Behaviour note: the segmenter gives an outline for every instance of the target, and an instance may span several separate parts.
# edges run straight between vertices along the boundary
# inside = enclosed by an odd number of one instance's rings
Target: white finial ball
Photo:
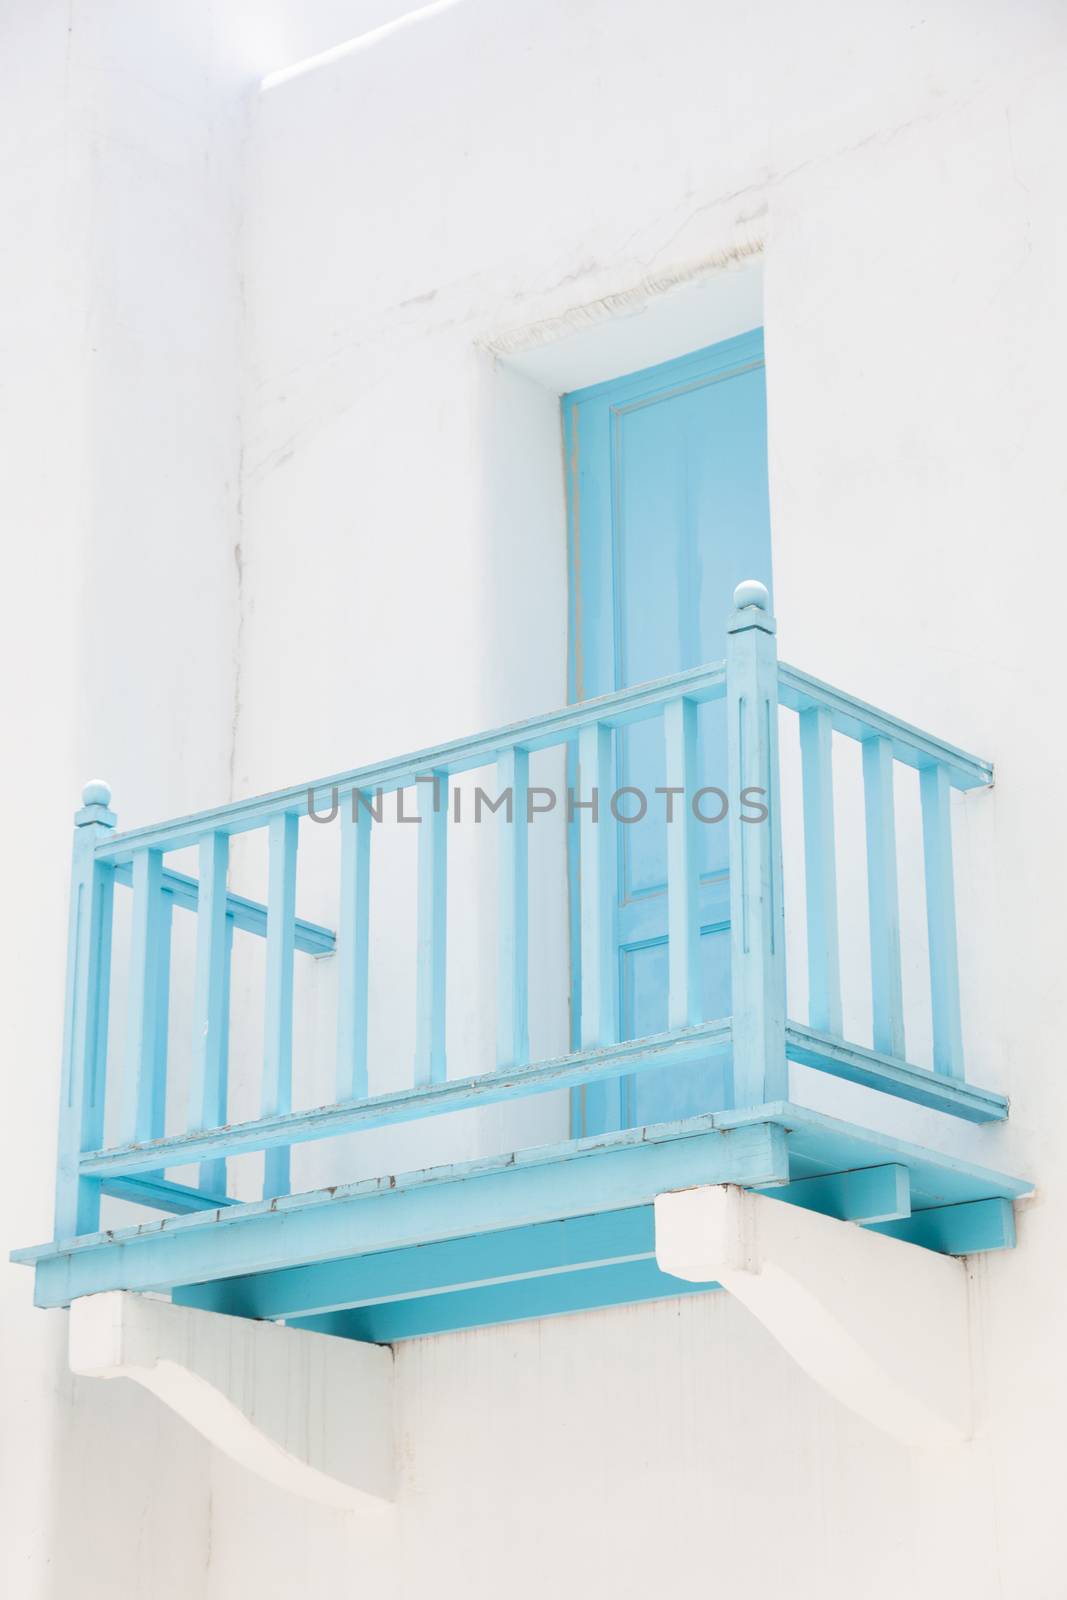
[[[762,582],[754,579],[748,579],[738,584],[734,591],[733,598],[734,607],[739,609],[750,606],[754,606],[764,611],[768,611],[770,600],[768,589]]]
[[[82,796],[83,805],[87,806],[98,805],[108,808],[111,798],[111,790],[109,785],[105,780],[95,779],[86,783],[83,789]]]

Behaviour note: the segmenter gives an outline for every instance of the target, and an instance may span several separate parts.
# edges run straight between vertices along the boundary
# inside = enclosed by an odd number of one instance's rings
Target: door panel
[[[563,397],[567,449],[571,572],[571,698],[582,699],[724,658],[726,621],[735,584],[750,576],[771,584],[762,331],[757,330],[670,363]],[[617,929],[620,1038],[663,1031],[667,1024],[666,835],[663,798],[653,793],[665,780],[661,722],[651,721],[622,730],[616,742],[616,785],[638,787],[648,798],[648,813],[638,822],[619,825]],[[730,1063],[721,1058],[592,1086],[574,1097],[574,1131],[578,1134],[693,1115],[726,1104]],[[705,1018],[729,1013],[728,837],[726,821],[699,828]],[[699,782],[726,788],[725,707],[719,701],[699,709]]]
[[[704,1063],[689,1063],[633,1075],[621,1081],[624,1095],[622,1118],[624,1125],[638,1125],[686,1118],[726,1106],[729,1083],[729,1062],[723,1055]],[[667,1030],[667,946],[665,938],[656,942],[621,948],[620,997],[623,1036],[635,1038]],[[705,1001],[710,1017],[730,1014],[729,975],[729,925],[704,930],[701,943]]]

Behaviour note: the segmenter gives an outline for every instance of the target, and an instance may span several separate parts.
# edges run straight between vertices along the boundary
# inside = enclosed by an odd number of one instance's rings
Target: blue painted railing
[[[990,765],[777,661],[774,625],[761,584],[741,584],[729,624],[726,660],[500,729],[331,777],[309,787],[315,809],[330,810],[336,792],[343,831],[338,933],[296,917],[298,824],[310,801],[306,785],[158,825],[117,834],[106,785],[88,784],[75,823],[55,1238],[94,1233],[103,1192],[178,1212],[227,1205],[227,1157],[265,1150],[265,1196],[288,1193],[290,1150],[295,1143],[591,1082],[732,1050],[734,1107],[747,1108],[787,1100],[789,1059],[976,1122],[1004,1118],[1005,1098],[964,1081],[949,794],[992,782]],[[625,1042],[617,1038],[616,861],[610,831],[585,810],[580,823],[580,1048],[568,1056],[531,1062],[528,1039],[527,793],[530,752],[577,742],[583,790],[612,791],[617,730],[640,719],[662,721],[668,785],[691,792],[697,784],[696,707],[721,698],[727,705],[729,792],[764,790],[769,816],[753,827],[730,807],[731,1015],[702,1016],[699,971],[698,868],[691,808],[668,831],[669,1031]],[[448,1079],[445,1058],[446,895],[449,779],[495,762],[501,788],[513,791],[513,817],[500,831],[497,1067],[478,1076]],[[416,1034],[411,1088],[370,1097],[367,1044],[371,811],[348,804],[352,794],[394,793],[422,781],[418,871]],[[842,1035],[831,742],[834,730],[862,744],[870,924],[873,1049]],[[934,1049],[933,1071],[905,1060],[893,776],[898,761],[920,770]],[[787,1020],[777,706],[799,713],[802,758],[809,996],[809,1022]],[[294,957],[335,950],[340,969],[335,1101],[309,1110],[292,1110]],[[254,1121],[227,1122],[230,966],[234,928],[266,940],[266,992],[261,1113]],[[185,1131],[165,1136],[170,928],[174,907],[197,915],[192,1059],[187,1077]],[[103,1148],[114,884],[133,888],[121,1142]],[[269,873],[266,906],[227,891],[230,839],[253,828],[267,830]],[[166,869],[163,854],[194,845],[200,854],[197,879]],[[196,1187],[164,1181],[165,1169],[200,1163]]]

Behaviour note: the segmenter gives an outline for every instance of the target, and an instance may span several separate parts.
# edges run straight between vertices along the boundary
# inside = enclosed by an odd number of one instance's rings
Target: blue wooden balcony
[[[150,827],[118,833],[105,785],[89,784],[75,826],[54,1241],[15,1253],[35,1268],[37,1304],[54,1307],[108,1288],[166,1292],[186,1304],[378,1341],[712,1289],[667,1276],[656,1265],[652,1203],[658,1193],[706,1184],[735,1183],[953,1255],[1012,1245],[1012,1202],[1030,1183],[883,1133],[790,1101],[789,1062],[973,1124],[1007,1118],[1005,1097],[965,1077],[949,794],[991,783],[991,765],[778,661],[765,590],[751,583],[737,589],[724,661],[356,771]],[[728,1015],[707,1015],[703,941],[708,914],[699,811],[683,803],[665,825],[667,1027],[649,1036],[619,1038],[617,917],[619,820],[587,799],[615,791],[619,743],[637,723],[656,730],[668,786],[688,801],[700,785],[700,707],[725,701],[728,869],[711,888],[728,898]],[[289,1192],[294,1147],[544,1094],[718,1061],[722,1094],[684,1119],[629,1126],[622,1114],[552,1146],[518,1144],[473,1160]],[[445,1056],[449,792],[458,776],[492,765],[513,806],[497,828],[496,1066],[475,1073]],[[575,808],[574,1035],[570,1052],[536,1060],[529,1047],[530,754],[566,749],[584,804]],[[372,796],[419,794],[414,1053],[408,1086],[385,1093],[368,1042]],[[832,735],[861,746],[870,961],[871,1043],[845,1037],[842,1002]],[[898,763],[918,770],[933,1065],[906,1059],[894,775]],[[335,1094],[328,1104],[294,1105],[294,969],[298,958],[330,955],[338,966]],[[798,717],[808,1000],[805,1021],[787,1014],[779,707]],[[260,1114],[232,1120],[230,978],[235,934],[266,941]],[[337,800],[341,834],[337,932],[297,915],[297,847],[310,805],[327,814]],[[196,918],[189,1052],[179,1068],[167,1058],[171,920],[176,910]],[[228,889],[231,842],[260,829],[270,844],[265,904]],[[109,999],[114,983],[126,989],[125,1071],[108,1083]],[[115,887],[129,895],[129,958],[111,971]],[[234,1159],[262,1151],[262,1198],[236,1198]],[[147,1207],[146,1221],[100,1230],[103,1196]],[[167,865],[168,854],[196,849],[196,876]]]

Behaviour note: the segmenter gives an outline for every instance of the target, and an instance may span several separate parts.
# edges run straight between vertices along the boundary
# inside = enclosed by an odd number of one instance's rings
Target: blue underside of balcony
[[[113,1289],[170,1292],[178,1302],[242,1316],[280,1320],[359,1340],[383,1343],[449,1331],[710,1290],[663,1274],[656,1265],[652,1201],[659,1192],[729,1182],[894,1235],[921,1247],[958,1255],[1012,1246],[1014,1239],[1012,1202],[1032,1185],[781,1101],[748,1110],[713,1113],[683,1122],[628,1130],[459,1165],[446,1166],[261,1202],[196,1209],[192,1190],[187,1214],[18,1252],[15,1258],[35,1266],[37,1304],[57,1307],[79,1296]],[[109,1188],[140,1184],[143,1201],[160,1179],[112,1179]],[[182,1190],[164,1184],[158,1192],[176,1209]]]

